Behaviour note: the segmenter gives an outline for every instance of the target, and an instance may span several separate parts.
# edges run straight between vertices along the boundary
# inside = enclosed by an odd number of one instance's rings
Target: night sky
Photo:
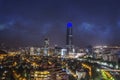
[[[120,43],[120,1],[118,0],[0,0],[0,44],[4,44],[7,46],[15,47],[24,46],[42,46],[43,44],[44,38],[48,37],[50,41],[50,45],[53,46],[56,44],[59,46],[65,46],[66,42],[66,27],[68,22],[72,22],[73,26],[73,31],[74,45],[82,47],[88,45],[119,45]]]

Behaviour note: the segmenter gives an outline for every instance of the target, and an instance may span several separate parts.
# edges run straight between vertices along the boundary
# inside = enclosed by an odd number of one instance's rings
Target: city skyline
[[[85,0],[87,1],[79,0],[75,1],[71,0],[67,1],[67,0],[58,1],[54,0],[49,1],[49,0],[44,1],[38,0],[23,0],[19,1],[13,0],[0,0],[0,44],[4,43],[7,46],[17,47],[24,46],[43,46],[44,39],[47,37],[50,41],[50,46],[54,46],[56,44],[59,46],[65,46],[66,44],[66,36],[67,24],[68,22],[72,22],[73,26],[73,44],[76,46],[81,47],[89,45],[119,45],[120,43],[120,36],[119,38],[120,30],[120,9],[119,1],[109,0],[97,0],[99,1],[93,0]]]

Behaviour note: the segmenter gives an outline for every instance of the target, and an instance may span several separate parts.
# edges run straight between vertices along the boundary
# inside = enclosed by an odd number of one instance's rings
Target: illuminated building
[[[72,23],[69,22],[67,25],[67,29],[66,42],[67,49],[68,53],[71,53],[72,52],[73,44],[73,40],[72,27]]]
[[[37,48],[37,55],[40,55],[40,48]]]
[[[49,40],[50,39],[46,38],[44,40],[44,47],[47,48],[49,47]]]
[[[49,40],[50,39],[46,38],[44,40],[44,55],[46,56],[50,55],[48,54],[49,48]]]
[[[61,57],[65,57],[66,52],[67,54],[67,49],[61,49]]]
[[[30,55],[34,55],[34,47],[31,47],[30,50]]]

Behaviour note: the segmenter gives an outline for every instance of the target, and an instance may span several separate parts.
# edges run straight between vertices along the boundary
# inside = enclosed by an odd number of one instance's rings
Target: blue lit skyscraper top
[[[72,28],[72,24],[73,23],[69,22],[67,24],[67,29],[66,42],[67,48],[69,53],[70,52],[72,51],[73,41],[73,39]]]
[[[70,22],[68,22],[67,25],[68,28],[72,27],[72,23]]]

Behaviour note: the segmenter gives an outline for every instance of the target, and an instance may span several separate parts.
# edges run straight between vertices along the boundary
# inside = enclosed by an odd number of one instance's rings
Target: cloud
[[[4,24],[0,24],[0,31],[1,31],[7,28],[6,27]]]
[[[14,23],[11,21],[7,22],[5,22],[0,24],[0,31],[2,31],[10,28]]]

